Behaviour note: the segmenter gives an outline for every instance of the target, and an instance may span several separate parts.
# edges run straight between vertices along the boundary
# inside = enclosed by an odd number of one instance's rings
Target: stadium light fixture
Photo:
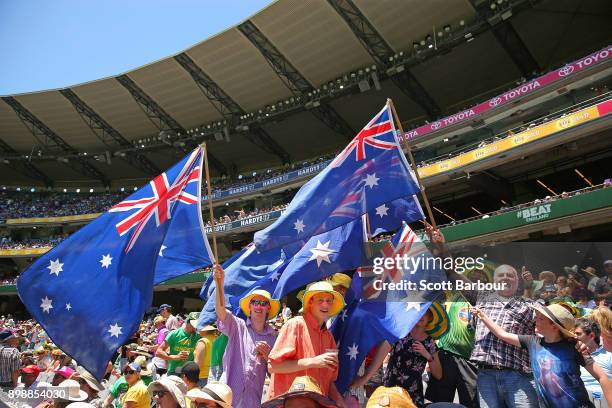
[[[137,189],[137,187],[133,187],[133,191],[136,191]]]
[[[124,186],[123,188],[122,186],[120,189],[121,192],[124,192],[125,190]]]
[[[18,187],[17,186],[16,191],[20,192],[22,190],[20,189],[22,188]]]
[[[80,193],[81,189],[80,191],[80,188],[77,188],[76,191],[76,193]]]
[[[63,192],[66,193],[67,191],[66,187],[65,189],[64,187]]]
[[[91,187],[89,190],[90,193],[93,193],[94,191],[93,187],[92,189]]]
[[[443,28],[444,31],[448,33],[449,31],[450,33],[451,27],[450,25],[449,25],[445,25]]]
[[[30,191],[31,192],[33,193],[37,190],[35,188],[31,188]]]

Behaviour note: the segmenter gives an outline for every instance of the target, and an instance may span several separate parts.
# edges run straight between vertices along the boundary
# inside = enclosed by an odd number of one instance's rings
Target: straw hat
[[[449,327],[449,320],[448,315],[444,307],[438,302],[434,302],[430,305],[429,310],[432,314],[432,319],[425,328],[425,332],[430,336],[435,339],[440,337],[448,331]]]
[[[147,390],[151,397],[154,391],[163,390],[170,392],[175,400],[181,408],[186,408],[186,403],[185,398],[186,386],[180,378],[176,376],[170,376],[166,377],[163,377],[158,380],[153,382],[148,385]]]
[[[62,400],[75,401],[85,401],[88,397],[87,393],[81,390],[79,384],[76,380],[68,379],[63,381],[59,384],[58,388],[66,390],[66,393],[62,399]]]
[[[151,375],[152,371],[151,370],[147,370],[147,358],[144,356],[140,355],[134,359],[133,363],[139,364],[137,365],[140,366],[140,375],[143,376],[147,376]]]
[[[100,392],[105,390],[104,386],[98,382],[98,380],[93,377],[94,376],[82,367],[80,365],[77,369],[78,377],[82,379],[94,390]]]
[[[166,321],[166,318],[160,315],[159,315],[155,317],[153,321],[153,324],[156,325],[160,323],[162,323]]]
[[[413,402],[408,392],[404,389],[400,387],[389,387],[379,386],[370,397],[365,408],[416,408],[416,406]]]
[[[333,286],[341,286],[348,289],[350,287],[351,281],[351,277],[343,273],[336,273],[327,279],[332,285]]]
[[[215,401],[220,406],[224,408],[232,408],[232,391],[229,386],[223,383],[215,381],[209,381],[206,386],[201,389],[195,388],[187,392],[186,397],[188,399],[195,402],[201,402],[202,400],[211,401]]]
[[[334,401],[325,396],[322,392],[317,382],[313,377],[307,376],[301,376],[294,379],[288,391],[262,404],[261,408],[276,408],[283,407],[286,401],[291,398],[300,397],[311,399],[316,402],[321,406],[326,408],[333,407],[337,407]]]
[[[246,316],[250,318],[250,313],[249,306],[252,298],[256,296],[260,296],[264,298],[270,302],[270,311],[269,309],[267,320],[271,319],[279,313],[280,309],[280,302],[277,300],[272,298],[269,292],[264,290],[259,289],[255,290],[248,295],[242,298],[239,303],[241,309]]]
[[[320,281],[312,284],[306,288],[303,299],[303,303],[304,311],[308,311],[308,307],[310,299],[315,295],[319,293],[328,293],[332,295],[334,299],[331,310],[329,312],[329,316],[335,316],[344,308],[345,304],[343,296],[338,292],[334,290],[332,284],[327,281]]]
[[[529,306],[533,309],[541,313],[555,324],[560,330],[565,337],[572,338],[576,337],[574,332],[575,324],[575,319],[572,314],[567,308],[560,304],[554,304],[547,306],[542,305],[538,303]]]
[[[598,277],[596,269],[590,266],[585,267],[587,268],[581,269],[581,271],[591,276],[592,277]]]
[[[217,329],[215,326],[211,325],[206,325],[197,331],[200,333],[205,332],[213,332],[217,330]]]
[[[195,328],[197,328],[197,325],[200,313],[198,312],[190,312],[186,317],[186,321]]]

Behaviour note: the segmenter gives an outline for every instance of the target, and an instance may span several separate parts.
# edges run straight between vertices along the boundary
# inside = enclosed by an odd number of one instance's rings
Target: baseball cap
[[[172,306],[168,304],[163,304],[158,308],[158,312],[160,312],[165,309],[172,309]]]
[[[35,365],[29,365],[20,369],[20,372],[28,374],[34,374],[38,375],[40,372],[41,371],[39,367]]]

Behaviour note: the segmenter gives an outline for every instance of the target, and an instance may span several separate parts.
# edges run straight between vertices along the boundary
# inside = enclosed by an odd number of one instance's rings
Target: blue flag
[[[212,264],[213,259],[203,227],[200,204],[201,178],[203,150],[199,147],[166,172],[162,174],[39,258],[18,278],[17,287],[20,298],[30,313],[42,326],[54,343],[97,378],[101,379],[113,354],[138,328],[145,310],[151,305],[154,284]]]
[[[238,303],[244,292],[248,290],[253,284],[267,275],[279,270],[285,266],[286,258],[284,252],[280,249],[275,249],[261,253],[257,252],[256,248],[252,243],[222,265],[225,271],[225,276],[224,289],[226,297],[226,307],[230,308],[235,314],[239,314],[239,305]],[[215,303],[215,295],[216,286],[214,281],[211,276],[206,295],[201,297],[206,298],[206,302],[199,317],[198,328],[216,321]]]
[[[301,188],[278,220],[263,230],[256,232],[254,238],[254,244],[262,251],[277,247],[282,247],[289,243],[300,240],[306,240],[310,237],[331,230],[356,219],[384,203],[400,198],[417,194],[419,188],[398,142],[389,105],[386,105],[333,161],[320,173]]]
[[[336,385],[341,394],[347,391],[365,357],[373,348],[385,340],[392,344],[406,336],[430,306],[431,302],[442,295],[441,291],[418,291],[388,290],[383,292],[373,281],[391,282],[409,281],[418,284],[422,280],[429,282],[440,282],[445,280],[445,273],[432,262],[429,264],[420,262],[416,268],[391,268],[384,273],[373,273],[373,268],[362,268],[354,276],[345,298],[348,305],[335,320],[331,329],[338,345],[340,370]],[[411,259],[434,259],[423,244],[406,224],[394,237],[391,243],[383,248],[378,256],[390,257],[407,255]]]
[[[291,260],[282,273],[270,277],[268,281],[278,280],[274,292],[274,297],[279,299],[294,290],[313,282],[322,280],[336,273],[358,268],[364,261],[363,256],[365,237],[362,219],[360,218],[354,221],[322,234],[312,237]]]
[[[369,212],[370,231],[372,237],[386,232],[394,231],[401,227],[403,222],[410,223],[414,221],[425,219],[425,217],[417,197],[412,195],[411,197],[397,199],[390,202],[381,204],[380,206]]]

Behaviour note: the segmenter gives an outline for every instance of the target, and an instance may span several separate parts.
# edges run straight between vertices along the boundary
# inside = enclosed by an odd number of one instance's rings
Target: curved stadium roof
[[[509,87],[516,80],[536,70],[543,71],[606,45],[612,37],[610,1],[598,0],[579,2],[568,0],[523,1],[443,0],[278,0],[246,21],[178,54],[114,77],[55,90],[1,97],[0,112],[0,183],[71,182],[103,183],[124,179],[145,179],[174,163],[189,144],[216,138],[213,131],[202,135],[185,131],[226,120],[230,141],[210,141],[213,169],[218,174],[275,166],[289,160],[296,161],[337,150],[391,97],[406,125],[452,112]],[[370,76],[369,90],[361,92],[355,84],[321,100],[319,106],[296,104],[287,113],[248,123],[244,128],[239,116],[294,97],[306,101],[308,93],[350,73],[376,65],[381,90],[376,90]],[[157,138],[161,131],[172,138],[152,149],[134,149],[133,140]],[[432,49],[420,46],[418,55],[413,44],[425,39],[434,30],[443,32]],[[107,152],[112,164],[91,159]],[[176,141],[188,135],[184,148]],[[12,158],[33,154],[33,158],[18,160]],[[223,138],[223,129],[218,128],[216,137]]]

